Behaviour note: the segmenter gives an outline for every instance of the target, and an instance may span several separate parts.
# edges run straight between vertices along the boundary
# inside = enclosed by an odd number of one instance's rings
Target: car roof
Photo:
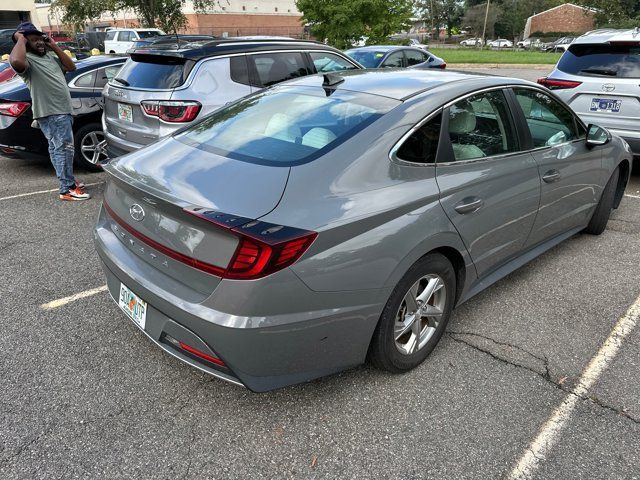
[[[124,63],[127,58],[126,56],[110,55],[97,55],[95,56],[91,56],[81,60],[75,61],[76,69],[76,73],[82,73],[88,70],[96,68],[103,66],[120,63]]]
[[[357,47],[349,49],[350,52],[357,51],[378,51],[389,52],[394,50],[407,48],[416,49],[413,47],[408,46],[390,45],[368,45],[370,46]]]
[[[319,42],[303,40],[276,38],[269,38],[251,39],[228,37],[230,38],[217,39],[209,41],[194,42],[176,48],[176,44],[158,45],[151,45],[129,51],[133,54],[144,55],[175,56],[197,61],[204,58],[233,54],[275,50],[327,50],[339,52],[339,50]]]
[[[117,28],[111,28],[108,30],[106,30],[106,32],[115,31],[161,31],[160,29],[151,27],[149,28],[129,28],[119,27]]]
[[[333,81],[331,88],[338,90],[345,90],[382,96],[402,101],[419,94],[455,82],[469,82],[470,90],[506,84],[512,84],[533,85],[527,81],[513,78],[493,76],[472,73],[426,69],[410,69],[383,69],[355,70],[330,73],[328,78]],[[285,82],[280,86],[322,86],[326,75],[313,75]],[[336,82],[338,76],[345,81]]]
[[[611,43],[630,41],[636,41],[640,43],[640,28],[638,27],[632,29],[599,29],[588,32],[581,36],[576,38],[572,43],[576,44]]]

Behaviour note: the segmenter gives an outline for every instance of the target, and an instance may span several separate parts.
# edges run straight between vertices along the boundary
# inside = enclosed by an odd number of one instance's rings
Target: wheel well
[[[456,293],[454,306],[457,304],[464,286],[466,278],[466,266],[463,258],[459,251],[451,247],[439,247],[427,253],[437,252],[443,255],[451,262],[456,274]]]
[[[618,166],[620,172],[618,182],[616,189],[616,193],[614,199],[613,208],[616,209],[620,204],[623,197],[630,171],[630,165],[629,161],[625,159]]]
[[[81,128],[88,124],[95,123],[101,124],[101,119],[100,115],[88,114],[90,115],[84,115],[80,117],[74,117],[73,128],[74,134]],[[101,115],[101,110],[100,113]]]

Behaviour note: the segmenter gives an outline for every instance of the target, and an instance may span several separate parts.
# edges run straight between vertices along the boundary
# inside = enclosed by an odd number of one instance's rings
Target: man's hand
[[[46,46],[52,50],[55,50],[55,47],[58,47],[58,45],[56,41],[54,39],[47,35],[44,35],[43,38],[44,41]]]

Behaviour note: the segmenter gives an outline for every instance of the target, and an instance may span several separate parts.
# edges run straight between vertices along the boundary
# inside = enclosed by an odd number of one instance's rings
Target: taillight
[[[442,63],[442,64],[437,67],[437,68],[442,69],[446,69],[447,64],[446,63]]]
[[[137,231],[118,216],[104,201],[103,206],[115,222],[131,235],[167,256],[191,267],[222,278],[244,280],[260,278],[281,270],[295,263],[311,245],[317,236],[315,232],[235,216],[198,207],[185,207],[185,212],[204,220],[235,235],[239,240],[236,250],[226,267],[214,265],[178,252],[156,241]]]
[[[30,107],[30,103],[26,102],[14,102],[10,103],[0,103],[0,115],[3,115],[13,117],[18,117],[25,111]]]
[[[172,123],[181,123],[194,121],[201,109],[201,104],[196,101],[158,101],[150,100],[141,102],[142,110],[148,115],[158,117],[164,121]]]
[[[196,216],[230,232],[239,237],[239,242],[235,252],[222,276],[229,279],[253,279],[260,278],[285,268],[296,262],[310,246],[317,236],[315,232],[254,220],[235,217],[230,215],[197,207],[183,209],[187,213]]]
[[[550,79],[546,77],[542,77],[537,80],[537,83],[546,87],[551,90],[564,89],[568,89],[578,87],[582,82],[573,81],[565,80],[556,80]]]

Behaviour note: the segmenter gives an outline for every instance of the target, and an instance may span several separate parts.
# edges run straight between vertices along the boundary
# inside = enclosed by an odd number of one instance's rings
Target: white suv
[[[612,133],[622,137],[627,141],[635,155],[640,155],[640,131],[639,127],[640,109],[640,28],[629,30],[598,30],[590,32],[574,40],[570,45],[548,77],[540,78],[537,82],[551,89],[575,111],[586,124],[592,123],[608,128]]]
[[[119,29],[111,29],[107,31],[104,43],[105,53],[125,53],[134,46],[134,42],[140,39],[145,39],[156,36],[165,34],[162,30],[150,28],[146,29]]]

